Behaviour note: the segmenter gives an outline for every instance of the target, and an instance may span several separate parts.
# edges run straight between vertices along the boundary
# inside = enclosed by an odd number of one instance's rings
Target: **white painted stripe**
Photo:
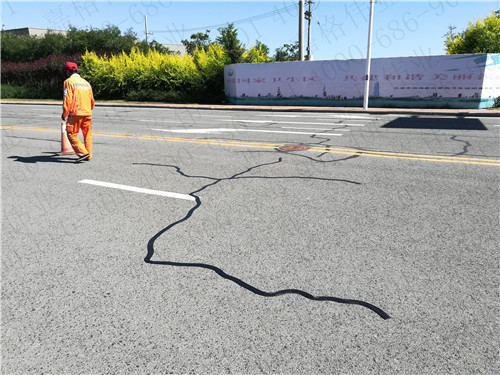
[[[363,124],[356,124],[342,123],[339,123],[335,124],[332,125],[340,125],[349,126],[362,127],[366,126]]]
[[[225,121],[233,121],[237,122],[254,123],[274,123],[274,121],[270,120],[252,120],[236,119],[232,119],[230,120],[222,120]]]
[[[298,115],[283,115],[275,114],[271,115],[267,114],[257,114],[255,116],[265,117],[263,116],[271,117],[281,117],[300,118],[304,118],[308,119],[310,118],[331,119],[362,119],[364,120],[373,119],[375,118],[368,116],[370,115],[365,116],[345,115],[337,115],[327,116],[323,115],[319,116],[315,115],[306,115],[302,114]]]
[[[179,120],[166,120],[160,119],[162,120],[156,119],[147,120],[143,119],[140,119],[135,121],[145,122],[162,123],[178,123],[176,124],[183,123],[187,123]],[[122,121],[121,119],[120,121]]]
[[[246,129],[238,129],[220,128],[215,129],[150,129],[153,130],[166,132],[181,133],[208,133],[215,132],[213,133],[220,132],[251,132],[272,133],[289,134],[312,135],[323,135],[338,136],[342,136],[342,134],[328,133],[322,133],[300,132],[282,131],[268,130]]]
[[[112,188],[130,191],[141,193],[156,195],[180,199],[195,201],[195,199],[193,196],[182,194],[163,191],[142,188],[130,186],[111,183],[85,179],[78,182],[88,184],[99,186]]]
[[[141,107],[135,106],[137,107],[133,107],[133,109],[134,111],[139,110],[144,110],[149,111],[153,109],[156,111],[156,110],[171,111],[177,111],[180,109],[174,108],[164,108],[159,106],[152,108],[154,107]],[[115,110],[111,107],[107,109],[109,109],[110,110]]]
[[[210,133],[223,132],[242,131],[238,129],[222,128],[210,128],[200,129],[202,128],[194,129],[162,129],[152,128],[151,130],[167,132],[178,133],[190,133],[199,134]]]
[[[326,123],[320,122],[309,122],[299,121],[301,122],[285,121],[280,122],[278,121],[271,121],[249,120],[234,120],[234,122],[253,123],[257,123],[280,124],[292,124],[313,125],[340,125],[359,126],[363,126],[365,125],[357,124],[349,124],[330,122]],[[230,120],[221,120],[224,121],[232,121]]]
[[[301,127],[280,127],[283,129],[298,129],[315,130],[327,130],[344,131],[351,131],[348,129],[335,129],[319,128]]]

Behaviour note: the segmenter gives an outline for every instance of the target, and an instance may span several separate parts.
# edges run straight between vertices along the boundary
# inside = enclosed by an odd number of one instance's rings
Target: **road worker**
[[[78,74],[78,67],[76,63],[72,62],[66,62],[65,69],[68,78],[64,82],[64,93],[63,112],[61,119],[66,122],[66,129],[68,138],[78,158],[75,162],[80,162],[92,159],[92,110],[95,104],[91,85]],[[81,128],[84,140],[84,144],[79,140],[78,135]]]

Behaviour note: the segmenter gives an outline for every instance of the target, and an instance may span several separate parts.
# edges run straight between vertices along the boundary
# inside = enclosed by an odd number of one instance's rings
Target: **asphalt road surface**
[[[94,156],[92,161],[76,164],[74,155],[54,156],[61,148],[60,105],[1,105],[2,165],[2,374],[499,374],[499,214],[499,118],[408,115],[396,115],[99,107],[94,110]],[[283,146],[304,146],[301,151]]]

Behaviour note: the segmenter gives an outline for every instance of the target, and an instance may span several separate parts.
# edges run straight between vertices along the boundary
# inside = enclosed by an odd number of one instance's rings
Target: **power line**
[[[240,24],[259,20],[275,16],[278,16],[282,14],[296,9],[299,6],[295,3],[285,7],[261,14],[254,16],[234,21],[221,24],[204,26],[195,28],[185,29],[167,30],[151,31],[157,33],[171,33],[190,32],[202,30],[211,30],[226,26],[230,23],[235,24]]]

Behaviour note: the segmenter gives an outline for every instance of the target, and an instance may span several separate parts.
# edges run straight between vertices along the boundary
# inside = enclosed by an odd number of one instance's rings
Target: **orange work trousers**
[[[82,156],[88,154],[90,155],[89,160],[92,158],[92,116],[78,116],[70,115],[67,122],[66,127],[67,135],[70,142],[77,156],[81,157]],[[78,136],[80,129],[81,129],[84,141],[84,145],[80,140]]]

